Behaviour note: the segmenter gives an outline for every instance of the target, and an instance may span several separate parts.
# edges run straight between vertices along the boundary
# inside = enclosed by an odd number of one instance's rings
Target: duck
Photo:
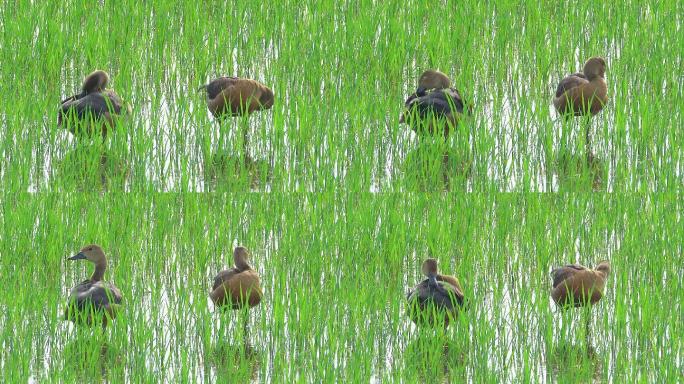
[[[586,61],[582,72],[574,73],[562,79],[558,85],[553,101],[554,106],[558,113],[567,118],[590,115],[593,116],[599,113],[604,107],[608,101],[607,92],[607,85],[605,79],[606,61],[600,57],[592,57]]]
[[[610,261],[601,261],[594,270],[578,264],[570,264],[554,269],[551,273],[553,280],[553,286],[551,292],[551,297],[558,306],[562,308],[566,308],[591,306],[599,302],[604,295],[605,290],[606,280],[611,270]]]
[[[422,264],[422,272],[427,278],[419,283],[410,290],[406,296],[409,308],[409,316],[416,325],[421,325],[434,326],[440,324],[443,320],[445,329],[449,324],[449,322],[455,320],[461,310],[465,309],[464,303],[465,297],[461,286],[457,278],[447,275],[443,275],[438,272],[438,263],[436,259],[428,258]]]
[[[70,132],[76,136],[91,136],[99,131],[103,138],[107,136],[108,132],[114,128],[117,121],[116,117],[130,112],[130,106],[125,106],[121,99],[115,91],[107,88],[110,78],[107,72],[100,70],[95,70],[84,79],[80,93],[69,97],[62,101],[58,115],[58,126],[64,126],[64,119],[73,119],[67,126]]]
[[[235,77],[227,77],[223,76],[213,80],[207,84],[200,87],[199,90],[205,90],[207,95],[207,104],[209,110],[215,118],[222,119],[226,117],[234,117],[250,115],[255,112],[270,109],[274,104],[274,94],[272,90],[257,80]]]
[[[99,245],[92,244],[84,247],[75,255],[68,258],[68,260],[87,260],[95,264],[95,269],[90,278],[82,282],[71,289],[68,299],[67,307],[65,311],[65,319],[75,323],[91,325],[101,321],[104,329],[109,322],[113,321],[121,307],[123,297],[120,290],[112,283],[103,280],[104,275],[107,268],[107,259],[103,250]]]
[[[459,91],[451,85],[451,81],[447,75],[437,70],[430,69],[421,74],[416,92],[410,95],[405,102],[404,109],[399,121],[401,123],[406,123],[417,133],[421,134],[426,132],[430,134],[442,132],[445,138],[449,135],[450,131],[454,129],[463,115],[472,113],[472,105],[467,106]],[[431,119],[423,122],[424,119]]]
[[[210,297],[215,306],[222,309],[229,309],[238,310],[246,307],[252,308],[258,305],[264,296],[260,284],[260,278],[258,273],[252,268],[248,262],[250,258],[250,253],[246,247],[239,246],[234,249],[233,255],[234,263],[234,267],[229,269],[223,270],[216,275],[210,294]]]

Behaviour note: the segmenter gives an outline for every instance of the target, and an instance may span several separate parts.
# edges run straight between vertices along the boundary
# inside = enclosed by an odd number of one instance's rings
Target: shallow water
[[[564,3],[432,3],[429,8],[415,2],[316,2],[293,9],[285,4],[175,4],[157,0],[143,4],[15,4],[13,12],[0,4],[1,89],[6,97],[0,108],[0,296],[0,368],[6,381],[200,382],[248,381],[259,382],[588,382],[679,381],[684,370],[681,297],[682,281],[682,198],[677,194],[684,180],[682,113],[681,57],[671,51],[681,45],[681,7],[675,2],[602,4]],[[126,310],[103,336],[60,320],[66,291],[89,274],[91,267],[63,260],[88,242],[102,243],[111,259],[107,276],[125,292]],[[78,90],[82,77],[96,67],[108,70],[116,90],[134,111],[106,141],[77,139],[56,127],[55,112],[60,100]],[[476,108],[447,142],[420,138],[398,120],[406,97],[415,90],[417,76],[428,67],[445,71]],[[473,305],[458,325],[444,332],[416,328],[406,317],[404,294],[420,280],[419,263],[427,256],[438,257],[442,270],[459,276]],[[591,121],[593,157],[587,161],[581,119],[561,120],[550,101],[560,78],[579,69],[589,55],[603,55],[608,62],[609,105]],[[591,312],[591,346],[586,346],[582,313],[560,314],[548,296],[551,268],[567,261],[591,265],[605,257],[614,263],[606,298]],[[217,314],[206,296],[214,274],[229,264],[231,249],[239,243],[250,247],[262,279],[266,300],[249,313],[249,337],[244,336],[240,313]],[[208,111],[199,86],[220,74],[255,78],[273,88],[277,99],[273,109],[219,124]]]
[[[357,192],[396,192],[425,190],[415,179],[426,178],[429,184],[437,183],[428,175],[405,173],[410,164],[410,154],[423,143],[407,126],[398,123],[405,97],[414,90],[417,75],[426,64],[414,61],[403,64],[398,78],[379,71],[360,74],[354,69],[358,64],[335,57],[344,51],[331,47],[331,55],[322,57],[321,67],[340,65],[341,69],[335,72],[315,71],[309,76],[306,68],[288,73],[270,63],[294,59],[285,55],[290,42],[284,38],[266,40],[254,66],[238,66],[243,54],[234,49],[229,60],[207,70],[183,64],[186,53],[178,50],[169,55],[163,81],[138,75],[129,77],[130,69],[112,68],[112,82],[133,108],[133,113],[106,146],[117,151],[125,158],[131,176],[113,190],[132,191],[243,191],[247,190],[285,192],[327,190],[334,187]],[[657,73],[650,83],[632,76],[644,70],[623,59],[626,41],[615,37],[607,41],[605,52],[609,65],[607,76],[610,100],[605,109],[591,120],[592,154],[603,163],[604,178],[597,184],[592,177],[567,177],[559,158],[585,158],[582,118],[563,122],[551,105],[556,83],[566,74],[581,68],[584,55],[578,46],[573,53],[551,61],[533,53],[513,52],[504,65],[497,61],[501,53],[489,46],[484,62],[459,67],[449,62],[442,69],[452,76],[466,99],[474,102],[474,115],[463,122],[449,144],[452,152],[472,156],[472,173],[454,190],[507,192],[608,191],[676,191],[684,181],[681,139],[677,126],[682,117],[676,110],[666,119],[661,116],[668,107],[657,103],[659,97],[681,98],[681,90],[662,86],[653,94],[653,82],[669,84],[669,73]],[[29,152],[2,166],[4,184],[25,191],[52,191],[65,189],[57,168],[67,153],[81,145],[68,134],[57,129],[53,116],[57,105],[45,103],[42,110],[22,119],[0,120],[9,134],[0,135],[5,151],[13,146],[27,146]],[[213,76],[232,73],[253,76],[274,88],[277,101],[272,110],[255,113],[248,119],[229,119],[220,126],[207,111],[203,94],[195,88]],[[252,158],[266,163],[273,178],[259,182],[207,183],[209,159],[219,153],[241,156],[241,130],[249,131],[247,150]],[[53,101],[74,92],[83,73],[74,68],[62,71]],[[385,45],[388,31],[379,24],[370,41],[378,47]],[[19,169],[31,169],[24,184],[12,179]],[[12,133],[27,126],[32,135],[12,139]],[[586,162],[577,162],[579,173],[591,173],[592,167]],[[383,67],[381,55],[368,65]],[[500,20],[484,20],[490,28]],[[427,190],[441,190],[443,186],[433,185]],[[34,106],[29,104],[20,104],[22,110]],[[544,64],[529,66],[536,60]],[[19,98],[16,103],[29,102]]]
[[[628,197],[608,195],[497,197],[491,203],[488,198],[393,194],[352,201],[343,196],[302,195],[286,205],[278,194],[204,198],[200,195],[158,195],[150,199],[117,201],[112,193],[101,196],[45,194],[19,197],[16,217],[1,216],[6,228],[2,256],[2,273],[7,283],[0,291],[2,337],[5,347],[0,363],[9,378],[32,377],[35,382],[105,377],[105,381],[137,381],[145,377],[166,381],[220,381],[232,377],[255,381],[308,381],[346,379],[356,381],[460,381],[537,382],[653,380],[676,377],[682,368],[681,317],[677,302],[669,309],[660,304],[681,287],[681,247],[670,247],[680,241],[681,199]],[[67,290],[91,272],[90,265],[63,260],[82,244],[44,246],[40,252],[18,252],[57,234],[52,223],[73,223],[75,233],[92,231],[93,225],[87,218],[100,211],[121,213],[103,223],[116,229],[100,240],[109,254],[110,268],[105,276],[124,292],[125,310],[106,333],[77,327],[60,319]],[[461,279],[470,307],[448,331],[415,328],[406,315],[405,292],[420,280],[419,264],[428,254],[440,259],[440,269]],[[592,264],[603,257],[613,261],[605,297],[591,312],[591,342],[587,349],[582,311],[559,312],[549,297],[551,268],[565,262]],[[237,239],[252,249],[254,268],[261,274],[265,301],[249,312],[248,337],[243,336],[243,316],[239,312],[217,313],[207,296],[214,275],[227,265]],[[27,280],[41,281],[37,302],[31,286],[20,283]],[[9,273],[20,259],[23,272]],[[105,356],[93,352],[104,345],[109,349]],[[637,220],[649,216],[652,228]],[[32,216],[31,224],[15,225]]]
[[[388,121],[367,121],[368,128],[391,137],[373,139],[378,143],[368,148],[368,142],[352,133],[320,133],[320,146],[309,148],[288,144],[297,142],[286,122],[275,128],[273,114],[283,113],[289,100],[283,100],[280,109],[258,113],[247,119],[233,119],[221,124],[213,122],[200,99],[188,105],[192,119],[176,125],[179,113],[170,113],[163,103],[157,108],[151,107],[136,112],[123,129],[141,129],[151,135],[138,146],[150,148],[137,156],[132,156],[132,137],[119,144],[104,144],[111,149],[115,147],[128,161],[127,173],[138,172],[138,178],[125,177],[123,181],[123,190],[189,191],[240,190],[271,191],[315,191],[338,186],[355,190],[377,192],[451,189],[440,184],[429,175],[431,171],[415,169],[409,157],[422,146],[421,141],[407,126],[398,124],[398,117],[388,116]],[[480,115],[461,124],[460,133],[447,144],[455,154],[469,157],[472,170],[459,184],[456,190],[477,191],[493,189],[497,191],[539,191],[591,190],[614,191],[616,184],[615,162],[611,160],[610,147],[601,144],[592,153],[601,163],[605,179],[598,183],[590,181],[597,177],[591,165],[584,161],[585,151],[566,147],[574,140],[584,140],[576,131],[583,125],[579,120],[567,122],[523,115],[523,121],[512,121],[521,117],[511,115],[509,104],[512,99],[504,96],[503,113],[495,111],[495,106],[479,106]],[[217,183],[213,172],[208,166],[221,152],[239,158],[244,152],[239,130],[249,131],[247,150],[251,158],[266,165],[269,178],[252,174],[248,166],[228,170],[224,181]],[[59,151],[44,151],[36,173],[30,175],[30,191],[48,191],[62,188],[59,171],[55,165],[65,160]],[[547,130],[555,131],[552,145],[548,150],[537,146]],[[340,123],[343,116],[332,115],[330,120],[324,116],[325,124],[347,130],[348,124]],[[520,142],[519,130],[523,126],[533,127],[526,135],[525,142]],[[60,134],[66,145],[78,147],[78,143],[66,134]],[[569,167],[578,169],[568,174],[567,156],[578,159]],[[674,178],[681,176],[680,164],[673,164]],[[603,118],[599,115],[591,125],[595,132]],[[451,178],[463,178],[459,171],[447,171]],[[298,118],[289,114],[290,125],[299,126]],[[657,189],[653,181],[644,186],[637,184],[638,188]],[[621,172],[628,173],[636,166],[627,163]],[[353,143],[351,148],[345,149],[334,142]],[[398,100],[392,112],[399,113],[402,101]],[[439,159],[439,150],[435,148],[430,156]],[[420,187],[420,179],[432,185]],[[363,160],[365,150],[373,156]],[[35,158],[41,158],[41,151],[34,153]],[[230,179],[245,180],[236,184]]]

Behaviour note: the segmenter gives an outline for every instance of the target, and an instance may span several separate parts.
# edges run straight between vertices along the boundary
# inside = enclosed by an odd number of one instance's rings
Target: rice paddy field
[[[684,106],[684,5],[677,1],[572,2],[562,1],[421,2],[417,1],[183,2],[5,1],[0,4],[0,300],[0,382],[371,382],[523,382],[684,382],[684,260],[683,256]],[[416,89],[418,75],[432,67],[447,73],[474,109],[447,141],[419,136],[399,120],[406,97]],[[84,77],[97,68],[108,71],[113,87],[132,111],[107,138],[77,138],[56,125],[59,102],[79,91]],[[63,321],[69,289],[91,275],[91,263],[65,260],[90,242],[102,245],[110,262],[104,279],[116,283],[124,295],[121,314],[105,331]],[[407,316],[406,292],[422,279],[420,264],[427,257],[438,258],[442,272],[459,277],[469,306],[448,329],[416,327]],[[551,102],[560,78],[576,72],[591,55],[604,57],[609,102],[595,118],[561,119]],[[254,78],[274,89],[276,101],[272,109],[218,123],[210,114],[200,86],[221,75]],[[232,249],[239,244],[249,248],[264,291],[263,303],[248,311],[217,312],[208,296],[216,272],[232,265]],[[570,262],[594,267],[601,259],[612,262],[604,298],[590,310],[560,311],[550,298],[551,269]],[[590,126],[593,153],[585,149],[584,128]]]

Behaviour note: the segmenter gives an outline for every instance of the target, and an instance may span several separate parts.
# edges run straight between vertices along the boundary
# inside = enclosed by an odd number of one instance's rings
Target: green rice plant
[[[66,381],[103,376],[112,381],[166,380],[177,381],[237,377],[259,381],[407,380],[548,381],[624,380],[677,381],[681,371],[682,312],[678,301],[682,255],[681,196],[674,194],[620,195],[604,194],[522,195],[417,193],[199,194],[163,194],[66,192],[55,193],[3,195],[0,217],[4,233],[0,241],[0,277],[5,283],[0,289],[0,338],[4,346],[0,361],[5,377],[12,381],[24,379]],[[67,264],[66,258],[89,241],[101,244],[107,253],[110,266],[104,278],[117,284],[124,296],[121,312],[105,332],[98,327],[79,327],[63,319],[67,291],[91,272],[86,265]],[[443,270],[460,278],[469,307],[449,329],[416,327],[407,315],[406,292],[423,278],[419,266],[425,257],[437,257]],[[559,311],[550,298],[551,269],[566,262],[592,263],[607,257],[613,266],[604,298],[590,310],[591,334],[587,345],[582,311]],[[247,312],[216,312],[208,297],[215,273],[229,265],[235,244],[251,247],[254,268],[260,273],[265,297],[261,304]]]
[[[675,1],[574,2],[320,1],[253,3],[147,1],[88,2],[71,0],[62,3],[4,1],[0,10],[0,192],[0,371],[5,382],[66,382],[104,380],[118,382],[270,381],[275,382],[463,381],[482,382],[679,382],[682,376],[682,206],[683,161],[681,51],[682,4]],[[124,294],[124,308],[107,331],[78,327],[62,319],[67,291],[89,274],[84,266],[66,266],[65,258],[89,242],[102,245],[111,263],[106,275]],[[428,67],[447,73],[475,109],[445,141],[419,137],[399,121],[406,97],[415,91],[417,76]],[[84,76],[96,68],[109,72],[112,86],[133,111],[106,140],[76,138],[56,125],[59,102],[79,89]],[[461,279],[470,307],[456,326],[446,331],[417,328],[406,316],[405,291],[421,279],[420,264],[427,256],[439,259],[441,268]],[[590,123],[594,163],[585,151],[582,119],[562,121],[551,105],[557,82],[595,54],[606,58],[609,103]],[[565,262],[588,263],[611,259],[607,295],[591,312],[592,345],[585,345],[581,313],[559,313],[549,297],[550,269]],[[239,243],[250,248],[264,287],[264,302],[247,313],[248,333],[244,333],[244,313],[217,313],[207,299],[212,277],[229,263],[231,249]],[[242,119],[215,122],[198,87],[219,75],[251,77],[273,88],[276,102],[271,110]]]

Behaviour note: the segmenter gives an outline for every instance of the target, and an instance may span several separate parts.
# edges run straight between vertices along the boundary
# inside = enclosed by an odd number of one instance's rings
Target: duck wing
[[[553,280],[553,288],[555,288],[559,285],[564,281],[579,272],[587,270],[589,269],[579,264],[570,264],[559,268],[554,269],[551,273]]]
[[[438,307],[442,307],[451,310],[458,305],[460,307],[463,303],[463,297],[462,293],[458,292],[456,288],[449,283],[440,281],[436,287],[432,288],[436,290],[432,295],[432,299]]]
[[[102,307],[103,308],[107,307],[111,304],[121,304],[122,300],[122,295],[120,291],[114,284],[107,282],[99,281],[95,283],[91,289],[91,299],[94,305],[98,308]]]
[[[95,118],[99,118],[103,116],[107,113],[114,114],[120,114],[122,109],[122,101],[114,91],[109,90],[102,92],[92,93],[80,98],[71,98],[66,100],[61,106],[61,115],[67,115],[73,113],[79,120],[91,116]]]
[[[92,307],[96,311],[105,309],[111,304],[120,304],[122,301],[122,295],[119,289],[111,283],[101,281],[93,282],[86,280],[72,289],[70,294],[69,305],[74,306],[80,311],[84,311],[88,310]]]
[[[212,290],[213,291],[220,287],[223,283],[229,280],[235,275],[239,272],[235,268],[231,268],[231,269],[224,270],[218,273],[215,278],[213,283]]]
[[[416,285],[412,291],[407,294],[407,301],[410,303],[417,302],[421,308],[431,303],[435,305],[439,308],[444,308],[450,310],[457,306],[461,306],[463,303],[464,297],[457,289],[447,282],[440,281],[435,285],[430,284],[429,279],[426,279]]]
[[[424,293],[427,288],[428,283],[428,279],[425,279],[412,288],[413,289],[408,292],[406,296],[408,302],[411,303],[417,299],[421,304],[424,300]]]
[[[426,118],[431,116],[444,117],[451,116],[454,112],[463,113],[464,107],[463,101],[457,90],[453,88],[446,89],[434,90],[423,96],[416,96],[407,100],[407,107],[410,111],[414,111],[422,118]]]
[[[411,105],[413,101],[414,100],[420,96],[416,93],[412,93],[414,94],[409,95],[405,102],[405,108],[407,108],[408,109]]]
[[[448,291],[453,294],[459,305],[463,305],[465,298],[465,294],[464,296],[463,290],[457,278],[447,275],[441,275],[441,274],[437,276],[437,280],[444,283],[444,285],[448,287]]]
[[[558,85],[556,92],[555,97],[559,97],[569,90],[578,86],[589,82],[584,74],[579,72],[570,75],[562,79]]]
[[[460,93],[457,89],[452,87],[444,90],[444,93],[453,100],[453,104],[451,104],[456,111],[460,113],[464,113],[464,109],[466,104]],[[468,114],[471,114],[471,111],[469,107]]]
[[[234,85],[239,78],[233,77],[219,77],[206,85],[207,95],[208,99],[213,99],[217,97],[223,90],[228,88]]]

